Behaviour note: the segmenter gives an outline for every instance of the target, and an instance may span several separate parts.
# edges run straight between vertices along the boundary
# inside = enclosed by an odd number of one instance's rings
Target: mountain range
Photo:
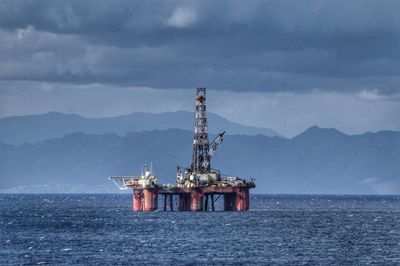
[[[212,161],[212,167],[221,170],[222,174],[235,175],[246,178],[255,178],[257,187],[253,192],[258,193],[365,194],[393,194],[400,193],[400,132],[386,131],[356,135],[347,135],[335,129],[327,129],[314,126],[293,138],[271,137],[264,135],[226,135],[224,143],[219,147]],[[113,175],[139,175],[143,164],[152,162],[160,182],[174,182],[176,165],[189,166],[191,158],[193,132],[181,129],[157,129],[132,132],[122,136],[115,133],[101,134],[73,133],[36,142],[32,144],[27,143],[20,145],[0,144],[0,192],[100,192],[118,192],[117,188],[106,177]]]
[[[33,143],[50,138],[61,137],[66,134],[77,132],[92,134],[98,134],[115,133],[121,136],[133,131],[154,130],[161,130],[174,128],[188,130],[192,131],[194,127],[194,112],[179,111],[177,112],[168,112],[156,114],[148,113],[135,113],[115,117],[103,118],[88,118],[73,114],[66,114],[54,112],[36,115],[18,116],[8,117],[0,119],[0,143],[19,145],[25,143]],[[271,129],[247,126],[232,122],[216,114],[208,112],[210,133],[215,133],[226,131],[233,134],[255,135],[260,134],[268,136],[281,136],[279,133]]]

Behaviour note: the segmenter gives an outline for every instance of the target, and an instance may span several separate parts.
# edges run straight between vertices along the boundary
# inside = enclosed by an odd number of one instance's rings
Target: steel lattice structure
[[[194,133],[193,148],[193,155],[191,167],[191,172],[202,174],[211,172],[210,156],[208,155],[209,151],[209,146],[208,129],[206,107],[205,103],[206,99],[206,88],[197,88],[196,100],[195,123]]]

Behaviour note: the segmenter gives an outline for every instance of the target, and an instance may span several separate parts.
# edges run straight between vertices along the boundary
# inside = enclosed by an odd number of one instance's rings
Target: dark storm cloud
[[[348,91],[375,89],[382,93],[398,92],[400,66],[400,2],[394,1],[158,1],[1,1],[0,6],[1,38],[7,41],[0,43],[0,78],[6,80],[30,80],[59,81],[79,83],[113,83],[164,88],[181,88],[202,85],[218,89],[232,90],[277,91],[302,91],[314,89]]]

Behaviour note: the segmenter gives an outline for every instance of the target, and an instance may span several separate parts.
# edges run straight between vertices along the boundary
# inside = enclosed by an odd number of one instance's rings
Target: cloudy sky
[[[272,128],[287,136],[294,136],[310,126],[334,127],[351,134],[382,130],[400,130],[400,1],[174,1],[4,1],[0,2],[0,117],[59,111],[94,117],[112,116],[134,112],[157,112],[183,110],[192,110],[194,89],[199,86],[208,88],[208,109],[234,121],[249,125]]]

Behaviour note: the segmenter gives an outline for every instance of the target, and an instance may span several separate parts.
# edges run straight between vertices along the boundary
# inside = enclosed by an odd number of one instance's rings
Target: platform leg
[[[190,197],[191,195],[190,206],[190,210],[193,211],[202,211],[203,209],[203,193],[204,192],[195,190],[191,192]]]
[[[235,209],[235,201],[236,197],[235,193],[228,193],[224,194],[224,211],[234,211]]]
[[[179,210],[182,211],[190,211],[190,194],[188,193],[182,193],[180,194],[179,195]]]
[[[247,206],[247,201],[248,201],[246,197],[249,194],[245,192],[248,191],[246,188],[237,188],[236,191],[235,208],[236,211],[246,211],[247,209],[246,204]]]
[[[143,211],[153,211],[157,209],[158,207],[158,193],[156,190],[152,189],[145,189],[143,190],[144,200],[144,204]]]
[[[143,211],[143,196],[141,192],[135,191],[133,193],[133,211],[139,212],[137,211]]]

